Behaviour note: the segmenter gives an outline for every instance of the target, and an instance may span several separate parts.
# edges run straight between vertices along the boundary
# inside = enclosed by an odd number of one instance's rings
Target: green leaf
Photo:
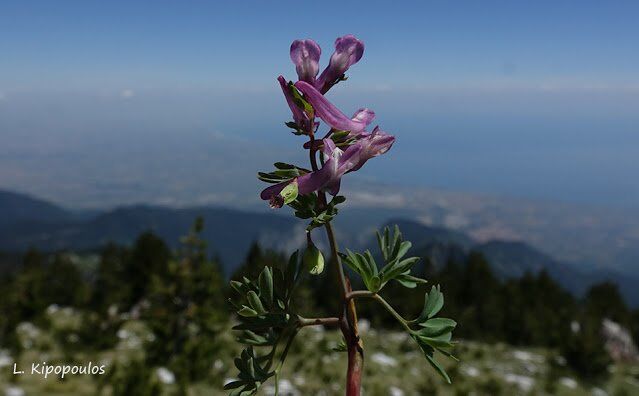
[[[247,299],[251,307],[256,313],[261,315],[267,313],[259,297],[256,292],[251,290],[247,294]]]
[[[364,253],[366,262],[369,268],[370,273],[374,276],[377,276],[379,272],[378,273],[378,268],[376,263],[370,251],[366,250]]]
[[[245,317],[254,317],[258,315],[256,311],[246,306],[242,306],[242,307],[238,312],[237,311],[238,315]]]
[[[385,281],[389,281],[396,278],[398,276],[410,272],[410,270],[419,259],[419,257],[412,257],[399,261],[395,261],[385,266],[382,270],[383,276]]]
[[[230,382],[225,385],[224,386],[224,390],[228,390],[238,388],[246,383],[243,381],[233,381],[231,382]]]
[[[272,270],[269,266],[265,266],[259,277],[260,291],[260,296],[264,298],[268,306],[271,307],[273,306],[273,281]]]
[[[376,231],[376,234],[378,242],[379,247],[385,261],[389,260],[388,259],[388,255],[386,249],[385,239],[383,235],[378,231]]]
[[[401,259],[408,251],[412,246],[412,243],[408,241],[404,241],[400,243],[398,251],[396,255],[395,254],[395,259]]]
[[[230,281],[230,285],[237,293],[242,294],[244,294],[243,288],[243,284],[240,282],[233,280]]]
[[[437,362],[433,356],[425,353],[425,356],[431,365],[445,380],[448,384],[451,384],[451,379],[441,365]]]
[[[432,318],[423,323],[419,323],[419,326],[424,327],[418,331],[419,335],[430,337],[438,336],[442,334],[451,332],[455,328],[457,323],[454,320],[446,318]]]
[[[274,167],[278,169],[296,169],[296,165],[295,167],[294,165],[282,162],[276,162],[275,164],[274,162]]]
[[[444,304],[444,296],[440,291],[438,286],[432,286],[430,293],[425,295],[425,302],[423,310],[416,322],[422,322],[429,318],[433,317],[435,315],[440,311]]]
[[[407,273],[409,272],[402,274],[401,274],[394,278],[395,281],[399,282],[403,286],[409,288],[414,288],[419,284],[423,284],[428,282],[427,280],[412,276]]]
[[[382,284],[382,282],[379,276],[375,275],[376,276],[371,277],[367,285],[367,287],[370,291],[374,293],[378,292],[381,288]]]
[[[340,256],[345,264],[352,270],[364,278],[364,274],[365,272],[363,268],[361,268],[360,264],[356,257],[354,253],[347,249],[347,254],[340,253]]]
[[[393,240],[390,246],[390,258],[391,260],[396,258],[400,247],[400,243],[401,241],[402,235],[399,229],[398,225],[395,225],[393,229]]]
[[[292,289],[297,279],[299,271],[299,259],[298,261],[299,252],[297,250],[290,256],[288,264],[286,268],[285,279],[286,287],[289,291]]]
[[[345,342],[342,338],[338,344],[338,345],[332,348],[332,351],[339,352],[345,352],[347,351],[347,347]]]
[[[418,335],[419,341],[427,344],[434,348],[452,348],[453,344],[451,343],[452,333],[448,332],[436,336],[430,337]]]

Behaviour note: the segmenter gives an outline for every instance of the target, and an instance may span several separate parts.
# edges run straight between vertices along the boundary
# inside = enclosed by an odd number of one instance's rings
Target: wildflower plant
[[[359,395],[364,361],[364,346],[358,332],[356,300],[364,298],[375,300],[394,317],[422,351],[427,362],[450,384],[450,379],[437,358],[436,352],[443,356],[452,357],[452,332],[456,325],[454,320],[437,316],[445,301],[439,286],[434,286],[425,294],[423,311],[413,320],[404,319],[380,294],[386,284],[394,281],[410,289],[428,281],[411,275],[411,270],[420,258],[407,256],[412,243],[404,240],[399,229],[386,228],[377,234],[379,253],[344,251],[338,249],[332,223],[346,197],[339,195],[342,177],[360,169],[368,160],[388,152],[396,138],[377,127],[368,132],[376,113],[367,108],[360,108],[349,118],[327,99],[326,95],[333,86],[346,80],[346,71],[361,59],[364,51],[364,43],[350,34],[337,39],[328,66],[319,74],[320,46],[312,40],[294,40],[289,52],[298,74],[298,81],[292,82],[279,75],[278,80],[293,117],[293,121],[285,123],[293,133],[304,138],[303,149],[308,151],[310,168],[281,162],[275,163],[272,171],[258,173],[259,180],[272,184],[261,192],[261,198],[269,202],[272,208],[280,208],[286,205],[293,209],[296,217],[306,220],[306,246],[303,253],[294,252],[283,268],[265,267],[257,279],[245,279],[230,282],[235,294],[230,300],[240,322],[234,328],[238,334],[237,340],[246,346],[234,363],[239,371],[238,379],[225,386],[232,396],[254,395],[264,382],[274,377],[277,391],[277,378],[292,343],[300,330],[308,326],[338,327],[344,337],[340,349],[347,353],[346,396]],[[295,289],[308,271],[312,276],[326,276],[324,255],[313,242],[313,233],[324,228],[330,247],[330,265],[337,275],[340,304],[334,317],[308,318],[294,311]],[[349,274],[360,277],[365,290],[352,290]],[[318,138],[322,121],[327,130],[322,138]]]

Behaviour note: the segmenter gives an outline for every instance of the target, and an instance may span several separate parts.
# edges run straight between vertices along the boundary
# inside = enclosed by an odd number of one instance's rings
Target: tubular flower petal
[[[311,125],[311,121],[305,113],[296,105],[294,101],[287,82],[286,81],[283,76],[278,76],[278,82],[279,82],[287,103],[293,115],[293,118],[295,122],[301,129],[306,130],[310,130]]]
[[[379,127],[375,127],[372,133],[368,134],[362,134],[359,140],[353,145],[349,147],[357,146],[361,147],[357,153],[357,158],[352,159],[353,163],[349,171],[356,171],[359,169],[370,159],[385,153],[390,149],[395,141],[395,137],[380,130]]]
[[[323,93],[327,92],[338,79],[342,77],[347,70],[361,59],[364,51],[364,43],[352,35],[348,35],[337,38],[335,42],[335,51],[331,56],[329,65],[321,74],[315,86]]]
[[[365,119],[362,121],[349,118],[345,115],[336,107],[325,98],[320,92],[311,85],[303,81],[298,81],[295,85],[298,90],[303,93],[306,100],[310,103],[314,110],[316,115],[334,129],[356,133],[362,132],[367,125],[366,121],[370,116],[370,110],[366,110],[360,115]],[[356,115],[360,114],[362,108]]]
[[[366,108],[360,108],[360,109],[356,111],[351,119],[358,122],[362,122],[367,126],[372,122],[375,116],[375,112],[370,109]]]
[[[321,49],[315,41],[308,39],[306,40],[296,40],[291,44],[290,51],[290,55],[291,59],[295,65],[299,80],[314,84],[317,75],[319,71],[319,61],[321,53]]]

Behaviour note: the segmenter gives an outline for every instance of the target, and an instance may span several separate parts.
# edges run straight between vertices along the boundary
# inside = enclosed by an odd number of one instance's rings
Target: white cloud
[[[133,97],[135,94],[135,92],[131,89],[125,89],[120,92],[120,97],[125,98],[125,99]]]
[[[405,197],[399,193],[387,193],[389,194],[374,192],[358,191],[360,192],[354,192],[350,194],[350,201],[353,205],[369,207],[382,207],[393,208],[402,207],[406,202]]]

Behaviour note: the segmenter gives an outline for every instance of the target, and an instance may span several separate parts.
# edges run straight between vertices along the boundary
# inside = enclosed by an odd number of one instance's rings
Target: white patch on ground
[[[300,396],[301,394],[293,385],[289,380],[285,379],[280,379],[278,382],[278,396]],[[269,385],[264,387],[264,394],[268,396],[275,396],[275,385]]]
[[[518,386],[522,391],[527,392],[533,388],[535,384],[535,380],[531,377],[509,373],[504,375],[504,380],[508,383],[514,384]]]
[[[372,361],[381,366],[388,367],[395,367],[397,364],[397,360],[394,358],[383,353],[379,352],[372,354],[371,359]]]
[[[159,367],[156,371],[156,373],[160,382],[164,384],[173,384],[175,381],[175,376],[173,372],[164,367]]]
[[[539,363],[543,363],[544,359],[542,356],[530,352],[518,350],[515,350],[512,354],[514,358],[522,361]]]
[[[364,333],[370,330],[370,321],[366,320],[367,319],[363,319],[358,321],[358,328],[360,332]]]
[[[395,386],[390,386],[389,389],[389,396],[404,396],[405,394],[403,390]]]
[[[16,386],[7,386],[9,387],[5,388],[5,396],[25,396],[25,394],[24,390]]]
[[[56,304],[52,304],[46,308],[46,313],[49,315],[55,314],[59,309],[59,306]]]
[[[608,396],[608,393],[602,389],[596,387],[591,390],[591,394],[594,396]]]
[[[568,388],[573,389],[577,388],[578,384],[574,379],[567,377],[562,377],[559,381],[562,385]]]
[[[339,360],[340,357],[341,356],[336,353],[330,353],[332,354],[324,355],[322,357],[322,362],[325,364],[329,364]]]
[[[40,333],[40,331],[33,323],[29,322],[23,322],[19,324],[18,325],[16,329],[16,330],[19,334],[32,339],[37,337]]]
[[[220,370],[224,368],[224,362],[220,359],[218,359],[214,361],[213,365],[213,369],[218,370]]]
[[[7,351],[5,350],[0,350],[0,368],[11,365],[12,361],[11,357]]]
[[[403,342],[407,340],[409,336],[406,332],[395,332],[388,335],[389,339],[394,342]]]
[[[577,333],[580,331],[581,327],[580,323],[576,321],[572,321],[570,325],[571,329],[572,332],[576,334]]]
[[[293,381],[296,386],[304,386],[306,383],[306,381],[304,377],[300,375],[297,375],[293,377]]]
[[[461,368],[462,372],[467,376],[472,377],[477,377],[480,375],[480,371],[476,367],[468,365],[463,365]]]

